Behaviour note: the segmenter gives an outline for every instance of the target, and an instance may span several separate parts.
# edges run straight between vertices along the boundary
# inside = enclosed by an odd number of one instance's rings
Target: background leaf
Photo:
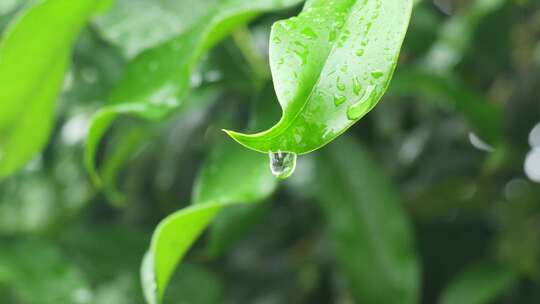
[[[57,0],[50,0],[37,3],[27,9],[11,26],[0,43],[0,83],[4,84],[0,93],[0,178],[4,178],[19,169],[42,149],[48,140],[54,117],[54,106],[63,82],[65,70],[69,62],[70,51],[76,36],[97,8],[97,2],[88,0],[79,1]],[[58,29],[62,30],[63,35],[58,35]]]
[[[169,280],[174,270],[192,244],[209,224],[223,207],[232,204],[257,202],[270,195],[275,187],[276,181],[269,171],[266,156],[248,151],[233,143],[226,143],[215,148],[202,170],[194,190],[194,205],[179,211],[169,216],[161,222],[154,232],[150,249],[143,263],[142,270],[143,283],[146,297],[150,303],[160,303]]]
[[[96,19],[95,23],[100,33],[110,42],[122,49],[122,51],[128,58],[132,58],[146,49],[151,48],[170,39],[186,30],[208,10],[215,6],[218,1],[214,0],[196,1],[198,0],[184,0],[180,1],[172,0],[118,0],[108,13]]]
[[[420,276],[420,268],[415,248],[412,229],[398,197],[393,188],[368,156],[361,146],[344,137],[325,149],[318,160],[317,180],[318,195],[328,222],[330,232],[336,247],[336,254],[342,271],[345,275],[357,303],[417,303],[419,298]]]
[[[79,295],[89,292],[88,283],[80,270],[62,254],[58,248],[45,242],[31,239],[12,241],[3,239],[0,254],[0,290],[7,286],[13,288],[13,303],[33,303],[40,304],[61,302],[69,300],[77,303]],[[35,253],[39,253],[39,259],[35,258]]]
[[[397,72],[390,90],[391,94],[409,95],[416,94],[426,94],[440,97],[454,105],[456,110],[463,115],[470,124],[482,137],[491,142],[499,143],[502,139],[503,129],[503,109],[485,98],[469,90],[455,80],[448,77],[440,76],[432,72],[417,70],[402,70]]]
[[[460,303],[481,304],[493,303],[502,293],[509,289],[516,280],[515,274],[501,266],[491,262],[482,262],[469,267],[455,278],[443,293],[440,302],[442,304],[456,304]]]

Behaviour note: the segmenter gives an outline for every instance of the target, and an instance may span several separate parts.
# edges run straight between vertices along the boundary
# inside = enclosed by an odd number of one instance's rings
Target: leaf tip
[[[223,133],[224,132],[235,141],[241,145],[251,150],[263,153],[268,153],[265,150],[260,148],[256,145],[254,145],[252,141],[253,141],[254,135],[245,134],[230,130],[222,129]]]

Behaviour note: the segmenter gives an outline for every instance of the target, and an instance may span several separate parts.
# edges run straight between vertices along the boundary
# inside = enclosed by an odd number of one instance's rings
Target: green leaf
[[[491,102],[483,96],[470,91],[456,80],[449,77],[441,76],[429,71],[415,70],[402,70],[397,72],[392,83],[389,93],[399,95],[412,95],[425,94],[439,98],[441,97],[454,105],[457,111],[464,116],[468,122],[482,137],[491,142],[500,142],[504,133],[503,130],[503,112],[502,108]]]
[[[18,6],[27,1],[28,0],[2,0],[4,1],[0,2],[0,15],[6,14],[11,12],[12,11],[18,7],[16,6]]]
[[[6,286],[14,295],[17,300],[6,303],[33,303],[37,304],[60,303],[76,303],[76,292],[90,292],[88,283],[80,270],[73,265],[62,253],[58,248],[48,243],[32,239],[19,238],[15,241],[2,240],[2,250],[0,250],[0,286]],[[5,300],[0,296],[0,301]]]
[[[122,114],[130,114],[151,120],[157,120],[161,119],[182,105],[191,88],[191,75],[201,56],[236,28],[248,22],[261,13],[268,11],[289,7],[300,2],[299,0],[227,0],[215,5],[201,18],[192,26],[182,34],[157,47],[143,53],[129,64],[122,79],[110,97],[111,105],[100,110],[93,119],[89,132],[85,156],[86,167],[99,185],[94,162],[97,146],[107,130],[117,117]]]
[[[222,210],[213,222],[209,229],[206,247],[204,250],[204,256],[211,258],[215,258],[225,253],[230,249],[235,247],[238,241],[242,240],[257,223],[261,220],[268,210],[269,204],[265,203],[258,204],[236,205]]]
[[[120,113],[132,113],[138,107],[142,107],[141,112],[148,114],[152,113],[152,108],[146,108],[144,104],[123,104],[117,107],[106,107],[99,111],[94,117],[93,123],[87,137],[85,149],[85,165],[93,181],[96,186],[104,187],[105,192],[109,194],[112,203],[118,206],[122,205],[122,195],[114,185],[115,180],[118,173],[124,163],[138,146],[139,142],[147,136],[144,127],[139,131],[129,131],[134,135],[123,134],[122,144],[117,144],[112,154],[111,159],[108,159],[100,170],[95,166],[94,161],[100,139],[103,137],[107,129],[118,116]],[[196,106],[204,106],[216,100],[220,92],[217,88],[211,86],[194,90],[191,94],[177,111],[188,114],[191,109]]]
[[[440,304],[459,304],[463,303],[472,304],[484,304],[493,303],[502,293],[510,288],[517,280],[517,276],[510,271],[492,262],[483,262],[473,265],[457,276],[444,291],[441,297]]]
[[[419,298],[420,274],[418,258],[416,254],[411,226],[395,191],[381,171],[368,156],[361,146],[348,139],[342,139],[323,150],[318,160],[317,185],[322,206],[327,219],[331,235],[335,243],[338,262],[348,281],[350,290],[358,303],[374,304],[381,303],[417,303]]]
[[[242,203],[251,203],[261,201],[272,193],[276,186],[276,180],[270,173],[266,156],[245,149],[231,142],[216,147],[203,167],[195,186],[193,205],[177,212],[164,219],[158,226],[153,235],[150,249],[145,257],[142,267],[143,287],[147,301],[151,303],[161,303],[166,287],[175,269],[193,243],[224,206]]]
[[[118,0],[112,8],[104,15],[97,19],[95,23],[98,30],[104,38],[120,48],[127,57],[133,57],[146,49],[153,47],[168,40],[180,34],[191,26],[209,9],[216,4],[217,0],[185,0],[181,1],[175,0]]]
[[[463,13],[457,14],[453,16],[444,24],[440,30],[440,35],[438,39],[425,57],[425,64],[432,70],[442,73],[452,70],[461,60],[473,40],[474,32],[480,23],[484,18],[500,8],[509,1],[503,0],[477,0],[471,2],[468,8],[463,10]]]
[[[173,277],[170,284],[171,288],[164,299],[165,303],[208,304],[222,303],[223,286],[217,275],[198,265],[190,263],[184,263],[177,273]]]
[[[2,86],[0,93],[0,178],[6,177],[19,169],[46,145],[53,122],[55,102],[62,86],[64,75],[68,65],[71,48],[77,34],[85,25],[100,3],[92,0],[73,1],[69,0],[50,0],[37,2],[31,6],[11,24],[0,43],[0,82]]]
[[[283,111],[283,116],[277,124],[268,130],[257,134],[249,135],[228,131],[228,134],[241,144],[251,149],[265,153],[271,151],[285,151],[300,154],[316,150],[333,140],[366,114],[375,106],[384,93],[391,79],[408,25],[413,3],[409,0],[394,0],[390,1],[374,0],[339,0],[333,1],[315,0],[307,3],[302,13],[297,17],[278,22],[273,26],[270,41],[270,63],[276,92]]]

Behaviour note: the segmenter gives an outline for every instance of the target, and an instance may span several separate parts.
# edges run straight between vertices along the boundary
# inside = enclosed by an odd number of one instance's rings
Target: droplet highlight
[[[270,167],[272,174],[276,177],[281,179],[285,179],[289,177],[294,173],[296,166],[296,161],[297,157],[296,153],[290,152],[285,152],[279,151],[277,152],[269,152]]]

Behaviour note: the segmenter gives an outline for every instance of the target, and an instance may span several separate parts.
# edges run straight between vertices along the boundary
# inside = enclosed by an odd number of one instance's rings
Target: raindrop
[[[362,57],[364,54],[364,49],[360,49],[358,50],[357,50],[356,54],[358,57]]]
[[[285,179],[291,176],[294,172],[296,165],[296,161],[297,157],[296,153],[290,152],[283,152],[279,151],[277,152],[269,152],[270,166],[271,171],[274,176],[281,179]]]
[[[362,85],[360,79],[358,77],[354,77],[356,78],[353,78],[353,90],[354,94],[358,96],[361,93],[362,89]]]
[[[293,43],[302,49],[300,50],[295,50],[293,51],[297,56],[300,60],[302,65],[305,65],[307,61],[309,53],[309,51],[305,44],[301,43],[303,42],[296,41]]]
[[[363,115],[365,114],[369,106],[368,100],[370,100],[376,91],[374,86],[369,86],[361,99],[355,103],[349,106],[347,110],[347,118],[350,120],[354,120],[358,119]]]
[[[314,39],[318,38],[318,36],[314,30],[310,28],[304,28],[301,33],[307,38],[310,39]]]
[[[376,79],[378,79],[384,75],[384,72],[380,71],[373,71],[372,73],[371,71],[371,76]]]
[[[334,102],[335,106],[339,106],[345,102],[346,102],[347,99],[346,96],[338,94],[334,95]]]

